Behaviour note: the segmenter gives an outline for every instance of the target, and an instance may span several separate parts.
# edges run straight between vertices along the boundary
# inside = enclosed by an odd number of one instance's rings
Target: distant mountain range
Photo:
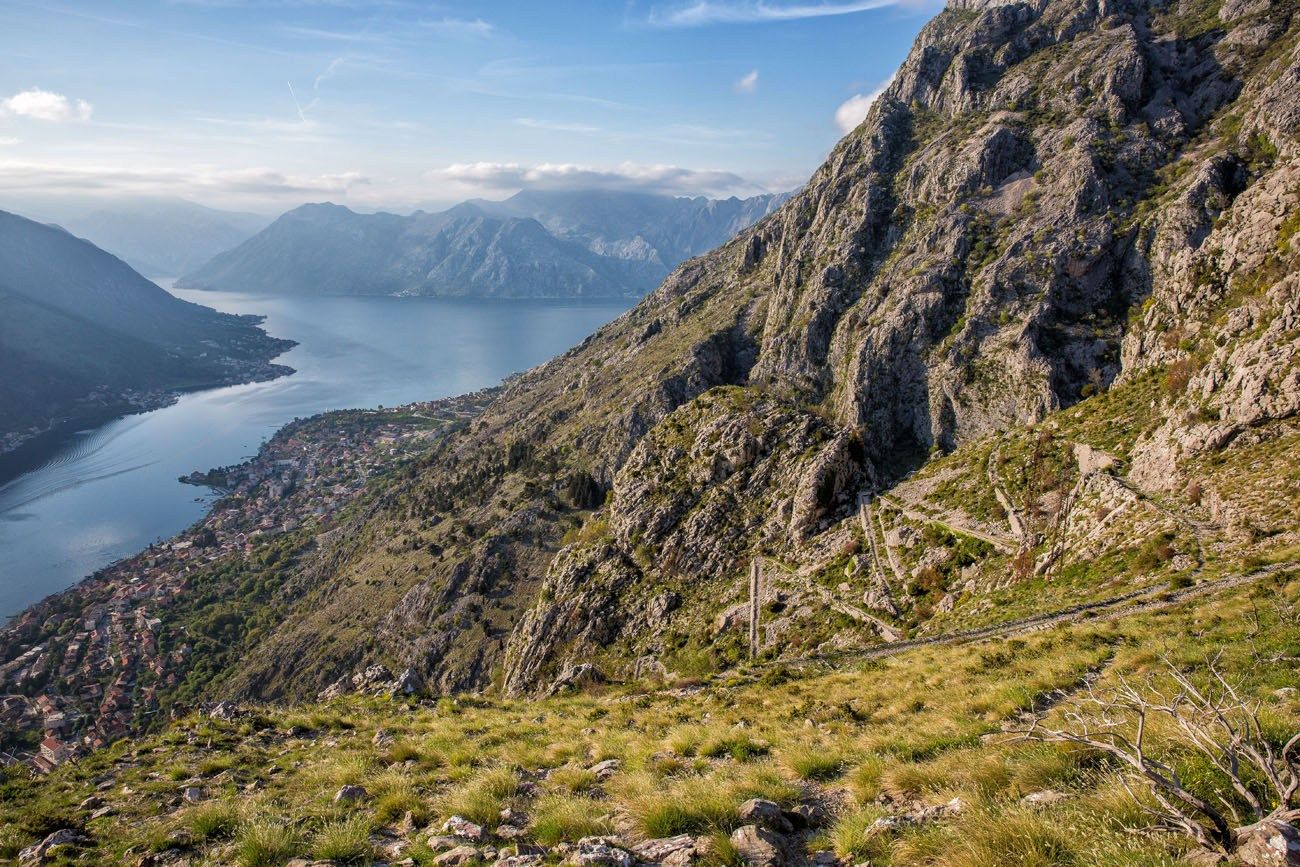
[[[75,199],[50,199],[10,203],[8,209],[41,222],[54,223],[122,259],[142,274],[151,278],[175,278],[198,268],[215,256],[238,245],[268,225],[272,218],[254,214],[219,210],[180,199],[168,198],[115,198],[103,200],[82,197]]]
[[[0,396],[0,453],[61,421],[98,419],[167,402],[176,391],[273,377],[289,370],[269,362],[293,344],[267,336],[252,317],[232,316],[174,298],[119,259],[64,230],[0,211]]]
[[[288,212],[258,234],[177,281],[182,287],[282,294],[448,296],[505,298],[624,297],[641,295],[660,282],[678,263],[715,247],[774,211],[787,194],[718,200],[600,191],[568,192],[525,191],[503,202],[469,201],[437,214],[419,211],[407,217],[387,213],[361,214],[336,204],[308,204]]]

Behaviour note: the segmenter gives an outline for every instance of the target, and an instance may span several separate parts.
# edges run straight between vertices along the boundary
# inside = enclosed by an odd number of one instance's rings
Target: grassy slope
[[[472,699],[416,705],[357,698],[291,710],[271,709],[234,723],[189,716],[156,737],[118,745],[37,783],[10,773],[0,791],[6,823],[0,841],[7,853],[60,826],[84,827],[95,841],[92,859],[122,861],[128,853],[173,848],[179,839],[196,863],[250,863],[280,840],[287,854],[369,850],[365,832],[394,825],[410,809],[420,827],[458,813],[494,827],[496,813],[507,804],[531,816],[530,836],[550,844],[616,828],[628,838],[724,832],[740,824],[735,807],[751,796],[827,804],[834,821],[812,845],[875,864],[1170,864],[1182,843],[1169,836],[1132,834],[1148,820],[1123,792],[1116,769],[1097,755],[1017,741],[1004,733],[1025,709],[1048,701],[1054,690],[1075,690],[1090,675],[1103,690],[1121,677],[1161,679],[1161,654],[1203,676],[1206,658],[1221,652],[1219,666],[1263,704],[1271,735],[1300,726],[1300,703],[1281,689],[1300,686],[1295,668],[1266,661],[1300,655],[1300,576],[1292,573],[1154,614],[1106,623],[1071,625],[1011,640],[917,650],[843,670],[823,670],[796,677],[775,667],[739,671],[690,694],[623,690],[536,702]],[[872,819],[916,802],[943,803],[955,796],[969,805],[956,817],[893,832],[865,831]],[[1201,791],[1219,791],[1222,783],[1189,756],[1161,748]],[[336,805],[331,797],[344,783],[365,785],[373,799],[351,806]],[[97,790],[116,815],[89,821],[76,804]],[[1065,791],[1071,797],[1046,807],[1026,808],[1018,799],[1045,788]],[[602,785],[582,769],[607,757],[623,760],[623,769]],[[186,785],[203,786],[208,800],[200,806],[181,806],[176,795]],[[410,854],[421,864],[433,858],[416,832]],[[516,787],[520,779],[539,780],[540,794],[525,798]],[[379,727],[396,737],[391,747],[371,743]],[[730,860],[726,845],[716,839],[717,861]]]

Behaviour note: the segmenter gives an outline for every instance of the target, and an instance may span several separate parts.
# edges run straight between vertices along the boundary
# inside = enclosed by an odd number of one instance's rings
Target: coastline
[[[50,455],[58,451],[80,432],[100,427],[123,418],[148,413],[171,406],[188,394],[240,385],[270,381],[292,375],[298,371],[288,365],[278,364],[273,361],[297,345],[295,341],[267,336],[284,347],[259,362],[257,370],[243,371],[244,375],[224,377],[210,382],[181,387],[120,394],[106,399],[103,403],[88,407],[82,412],[52,419],[42,428],[32,428],[0,435],[0,486],[7,484],[39,466]]]
[[[0,628],[0,693],[21,698],[0,717],[0,749],[32,759],[35,755],[28,741],[39,732],[46,704],[74,722],[76,750],[95,749],[147,725],[161,706],[188,693],[193,626],[201,617],[187,591],[222,579],[226,566],[259,556],[290,559],[306,554],[320,533],[335,527],[371,492],[371,482],[427,450],[448,432],[471,421],[499,392],[499,386],[460,396],[381,409],[336,410],[287,423],[247,461],[218,470],[230,486],[199,520],[172,537],[113,563],[14,614]],[[270,598],[249,601],[257,606],[274,606]]]

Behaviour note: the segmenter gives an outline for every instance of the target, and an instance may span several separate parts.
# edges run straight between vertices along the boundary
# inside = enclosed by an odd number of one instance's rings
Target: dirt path
[[[1016,551],[1017,541],[1006,537],[997,536],[960,524],[916,510],[886,495],[879,495],[879,500],[902,513],[906,517],[912,520],[938,525],[957,535],[965,535],[985,542],[1006,553]]]
[[[834,665],[839,663],[887,657],[922,647],[966,644],[993,638],[1012,637],[1082,620],[1108,621],[1164,609],[1192,599],[1248,584],[1281,571],[1300,568],[1300,562],[1294,561],[1262,568],[1251,573],[1230,576],[1174,591],[1162,586],[1149,588],[1052,612],[972,630],[901,641],[862,650],[788,660],[775,660],[760,667],[793,666],[808,664]]]

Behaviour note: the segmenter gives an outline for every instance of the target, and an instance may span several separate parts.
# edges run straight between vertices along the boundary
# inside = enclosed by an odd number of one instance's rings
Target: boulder
[[[385,728],[379,728],[375,733],[372,739],[372,745],[383,748],[389,746],[394,742],[394,736]]]
[[[578,865],[592,865],[592,867],[633,867],[637,861],[632,854],[619,846],[615,839],[607,837],[587,837],[579,840],[571,860]]]
[[[1293,867],[1300,864],[1300,831],[1293,825],[1278,820],[1266,820],[1236,831],[1237,842],[1236,857],[1246,867]]]
[[[755,798],[745,802],[740,807],[738,812],[741,820],[746,823],[760,826],[779,833],[789,833],[794,830],[793,825],[780,806],[773,801]]]
[[[456,837],[477,842],[482,840],[484,835],[482,827],[460,816],[453,815],[443,824],[442,831],[446,834],[450,834]]]
[[[588,770],[596,775],[597,779],[603,782],[611,777],[621,769],[621,761],[617,759],[608,759],[591,766]]]
[[[77,831],[70,829],[60,829],[48,835],[40,842],[21,850],[19,854],[19,864],[24,866],[42,864],[55,848],[63,846],[76,846],[86,844],[90,842],[89,838]]]
[[[422,677],[412,668],[408,667],[389,685],[389,694],[394,697],[408,697],[420,694],[426,690]]]
[[[1030,793],[1021,798],[1020,803],[1027,806],[1047,806],[1066,800],[1071,796],[1067,793],[1053,790],[1043,790]]]
[[[435,857],[433,863],[442,867],[454,867],[480,860],[480,853],[477,848],[462,844]]]
[[[352,684],[354,689],[359,690],[373,689],[379,687],[393,679],[391,671],[381,664],[374,664],[361,671],[354,674],[351,679]]]
[[[750,867],[784,867],[788,862],[785,852],[785,841],[781,836],[767,829],[752,824],[740,827],[731,834],[730,841],[740,859]]]
[[[244,711],[234,703],[227,701],[221,701],[212,706],[208,711],[208,716],[213,719],[227,721],[231,721],[246,715]]]
[[[196,804],[203,800],[204,793],[202,788],[195,786],[187,786],[182,791],[182,800],[188,804]]]
[[[343,785],[333,798],[333,802],[347,804],[366,800],[369,798],[369,794],[365,788],[357,785]]]
[[[649,840],[636,845],[632,850],[639,861],[648,864],[657,864],[666,867],[684,867],[694,862],[697,851],[696,840],[689,835],[684,834],[671,837]]]

